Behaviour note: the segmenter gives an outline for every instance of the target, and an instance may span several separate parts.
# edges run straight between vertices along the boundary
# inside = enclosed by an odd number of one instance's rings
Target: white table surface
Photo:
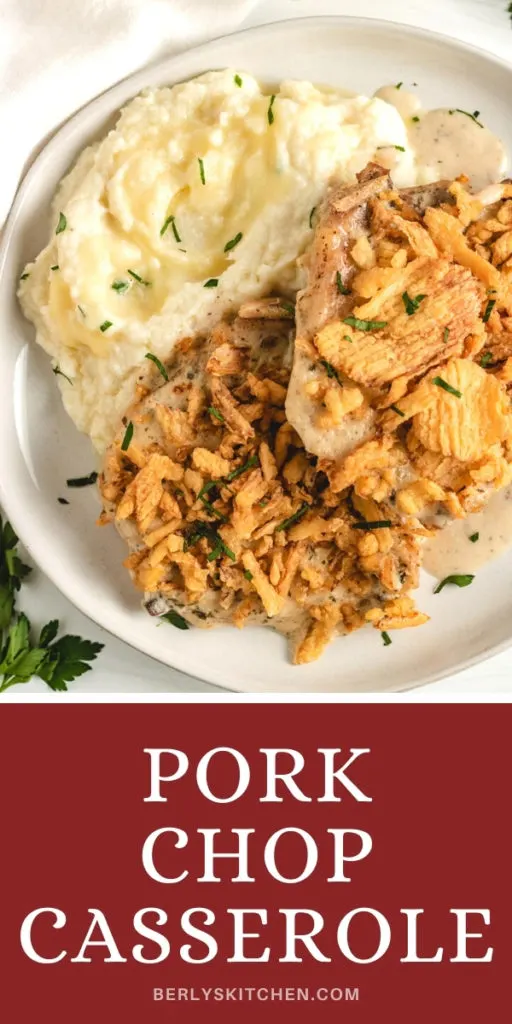
[[[512,27],[506,15],[506,0],[387,0],[362,0],[356,5],[350,0],[261,0],[242,24],[243,27],[294,17],[317,15],[357,15],[384,19],[416,25],[453,36],[488,50],[512,62]],[[214,687],[188,677],[156,662],[107,634],[76,610],[37,569],[23,588],[22,606],[34,623],[39,624],[52,618],[58,618],[64,630],[104,642],[105,647],[92,672],[81,681],[80,690],[91,694],[152,692],[156,694],[212,694],[219,691]],[[417,696],[427,699],[484,699],[500,695],[506,700],[512,698],[512,648],[480,665],[417,691]],[[42,682],[33,681],[25,686],[14,687],[3,698],[17,702],[33,695],[50,693]]]

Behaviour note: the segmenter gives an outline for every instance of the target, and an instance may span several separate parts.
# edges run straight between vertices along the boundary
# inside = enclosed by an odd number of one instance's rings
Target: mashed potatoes
[[[172,88],[149,90],[129,103],[106,138],[84,151],[60,187],[53,204],[51,241],[34,263],[27,266],[19,288],[23,310],[36,327],[38,340],[62,372],[58,378],[67,410],[80,430],[89,434],[100,452],[111,440],[118,420],[131,398],[147,352],[164,358],[178,338],[207,329],[230,308],[273,290],[292,294],[298,287],[296,260],[310,239],[315,207],[331,177],[347,182],[386,146],[395,153],[393,172],[396,185],[413,184],[418,178],[402,118],[394,107],[377,98],[343,97],[335,91],[321,91],[306,82],[284,82],[274,96],[264,93],[253,77],[230,70],[210,73]]]

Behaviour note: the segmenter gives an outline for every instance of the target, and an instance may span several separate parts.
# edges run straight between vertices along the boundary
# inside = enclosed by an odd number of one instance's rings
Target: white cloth
[[[420,25],[473,41],[480,39],[482,45],[512,60],[512,28],[506,14],[507,0],[442,0],[442,15],[433,18],[433,4],[424,0],[361,0],[355,10],[353,0],[84,0],[0,0],[0,122],[4,144],[0,170],[0,228],[4,221],[22,173],[49,136],[71,114],[114,83],[147,64],[194,44],[252,24],[293,17],[338,14],[378,17]]]

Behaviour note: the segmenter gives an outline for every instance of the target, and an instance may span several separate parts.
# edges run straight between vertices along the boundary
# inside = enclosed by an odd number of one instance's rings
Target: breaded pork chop
[[[374,396],[365,390],[384,387],[395,378],[421,367],[426,343],[435,364],[446,341],[444,326],[453,326],[447,355],[458,355],[478,313],[478,294],[469,274],[459,267],[436,266],[437,250],[423,227],[417,221],[427,207],[453,201],[443,182],[393,193],[390,176],[382,167],[371,163],[358,177],[358,184],[332,190],[320,208],[313,242],[302,263],[308,280],[297,298],[294,360],[286,406],[287,416],[309,452],[325,459],[340,459],[375,434],[376,417]],[[406,283],[390,286],[385,316],[371,311],[371,302],[361,309],[361,296],[364,292],[364,273],[374,270],[379,236],[402,238],[390,257],[390,272],[402,244],[419,256],[417,263],[408,266]],[[428,287],[432,294],[420,318],[410,323],[401,296],[410,287],[415,297]],[[377,331],[387,330],[387,336],[379,336],[379,350],[371,360]],[[438,321],[439,308],[444,302],[449,314],[445,322]],[[363,332],[355,324],[345,322],[354,318],[366,321]],[[375,217],[375,200],[388,200]],[[411,335],[396,352],[396,338]],[[360,286],[358,297],[352,292],[355,278]],[[430,329],[437,321],[442,325],[436,330]],[[454,305],[453,314],[449,312],[452,297]],[[380,283],[385,285],[385,267]]]

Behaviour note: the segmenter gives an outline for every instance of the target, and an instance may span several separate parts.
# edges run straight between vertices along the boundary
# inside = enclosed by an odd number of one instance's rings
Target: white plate
[[[66,492],[65,478],[85,474],[95,467],[90,443],[76,432],[63,410],[47,357],[32,342],[32,330],[20,313],[14,294],[21,269],[47,240],[49,203],[57,184],[81,149],[109,127],[118,108],[145,86],[171,84],[210,69],[235,65],[270,83],[289,77],[308,79],[369,94],[385,82],[417,83],[424,106],[452,106],[479,111],[512,152],[512,127],[509,98],[512,93],[512,68],[491,56],[455,41],[410,28],[361,19],[319,18],[283,22],[246,31],[202,46],[129,78],[94,101],[64,125],[36,160],[19,191],[6,229],[0,266],[1,367],[0,382],[0,499],[32,557],[75,605],[109,631],[163,662],[208,681],[243,691],[294,691],[349,692],[398,689],[432,681],[490,655],[512,641],[512,552],[481,571],[471,588],[432,595],[432,580],[425,576],[418,598],[419,606],[433,616],[429,625],[393,634],[393,646],[384,649],[378,632],[368,629],[335,641],[318,663],[294,668],[287,660],[285,641],[270,631],[255,628],[181,632],[151,619],[138,608],[138,597],[121,566],[124,549],[113,528],[98,529],[94,524],[98,504],[93,489]],[[59,506],[57,496],[66,495],[72,504]]]

